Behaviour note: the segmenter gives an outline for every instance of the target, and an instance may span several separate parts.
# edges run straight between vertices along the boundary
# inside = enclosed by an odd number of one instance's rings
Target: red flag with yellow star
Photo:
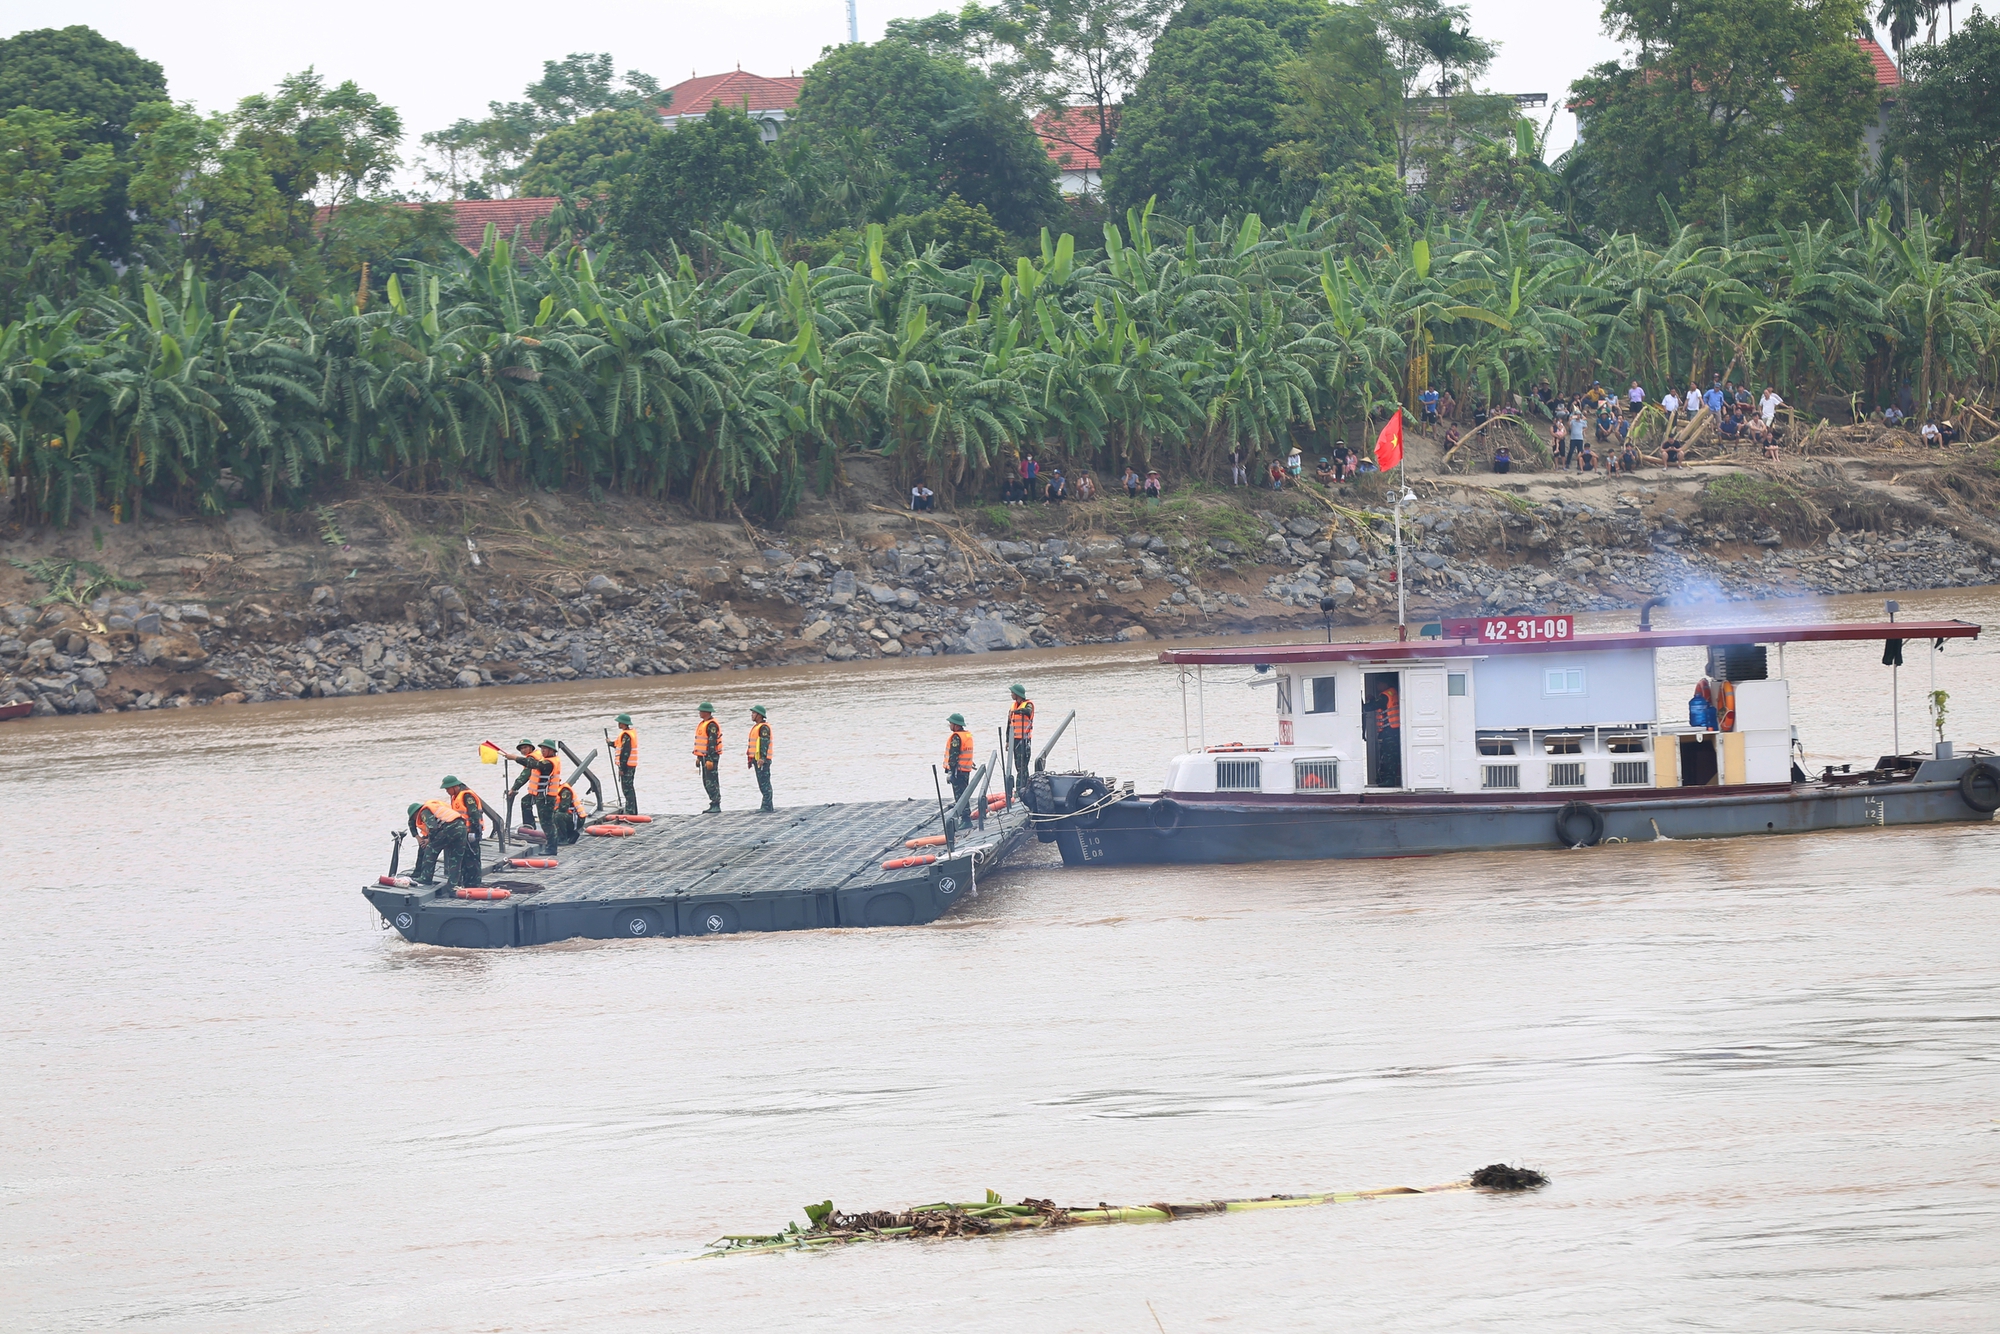
[[[1385,472],[1398,466],[1403,458],[1402,412],[1399,407],[1379,434],[1375,451],[1375,459],[1378,469]]]

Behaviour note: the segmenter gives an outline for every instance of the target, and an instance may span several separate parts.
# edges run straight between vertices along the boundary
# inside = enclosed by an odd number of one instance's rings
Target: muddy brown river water
[[[989,752],[1009,680],[1030,682],[1046,728],[1073,706],[1082,722],[1059,756],[1152,787],[1182,736],[1174,673],[1137,647],[10,723],[0,733],[6,919],[0,958],[0,1327],[10,1331],[1079,1330],[1994,1330],[2000,1318],[2000,830],[1994,824],[1404,861],[1066,872],[1040,853],[936,926],[461,952],[414,947],[379,929],[357,888],[386,864],[388,829],[450,769],[498,790],[472,753],[479,737],[592,737],[622,707],[641,718],[645,807],[689,812],[700,796],[684,757],[696,699],[717,700],[734,755],[752,702],[771,706],[781,804],[930,794],[944,712],[965,710]],[[722,1232],[770,1230],[825,1197],[856,1210],[999,1192],[1089,1205],[1446,1181],[1499,1158],[1543,1167],[1555,1183],[1526,1198],[1459,1193],[1134,1227],[672,1264]],[[1888,673],[1867,644],[1789,647],[1796,716],[1814,762],[1871,758],[1889,748]],[[1959,743],[2000,744],[2000,630],[1937,659]],[[1210,673],[1203,713],[1209,742],[1268,737],[1271,699]],[[1905,613],[2000,622],[2000,593],[1909,595]],[[1927,654],[1913,644],[1901,688],[1904,745],[1921,740]],[[1694,649],[1661,673],[1665,707],[1681,710],[1699,663]],[[755,804],[743,769],[723,769],[729,806]],[[1806,618],[1803,605],[1729,612],[1732,619]],[[1831,614],[1872,620],[1880,601],[1854,599]]]

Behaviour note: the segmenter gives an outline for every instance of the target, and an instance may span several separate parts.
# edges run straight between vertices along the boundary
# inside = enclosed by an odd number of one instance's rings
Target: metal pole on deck
[[[1197,663],[1197,690],[1199,733],[1200,746],[1206,749],[1205,722],[1205,683],[1202,673],[1202,666]]]
[[[1892,665],[1892,754],[1900,755],[1899,710],[1899,666]],[[1890,622],[1894,624],[1896,615],[1900,608],[1898,600],[1890,600],[1885,603]]]

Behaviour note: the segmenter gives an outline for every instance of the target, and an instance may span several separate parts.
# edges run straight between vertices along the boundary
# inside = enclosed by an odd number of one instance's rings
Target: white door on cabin
[[[1442,668],[1406,669],[1403,674],[1401,721],[1403,733],[1405,786],[1421,790],[1440,790],[1448,788],[1446,674]]]

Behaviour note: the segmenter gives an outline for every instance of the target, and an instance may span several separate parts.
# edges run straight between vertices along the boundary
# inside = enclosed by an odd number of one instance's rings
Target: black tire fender
[[[1095,776],[1088,776],[1081,779],[1071,787],[1067,802],[1068,823],[1080,826],[1095,826],[1098,822],[1101,811],[1085,809],[1094,806],[1108,795],[1109,789],[1102,779]]]
[[[1564,805],[1558,812],[1555,819],[1555,833],[1564,847],[1591,847],[1601,841],[1605,830],[1605,820],[1601,811],[1589,803],[1573,800]]]
[[[1177,832],[1181,825],[1182,807],[1177,801],[1164,797],[1155,800],[1148,809],[1148,824],[1154,833],[1163,837],[1170,836]]]
[[[1971,809],[1982,814],[1990,814],[2000,809],[2000,762],[1990,758],[1983,758],[1973,763],[1960,778],[1959,787],[1962,798]]]

